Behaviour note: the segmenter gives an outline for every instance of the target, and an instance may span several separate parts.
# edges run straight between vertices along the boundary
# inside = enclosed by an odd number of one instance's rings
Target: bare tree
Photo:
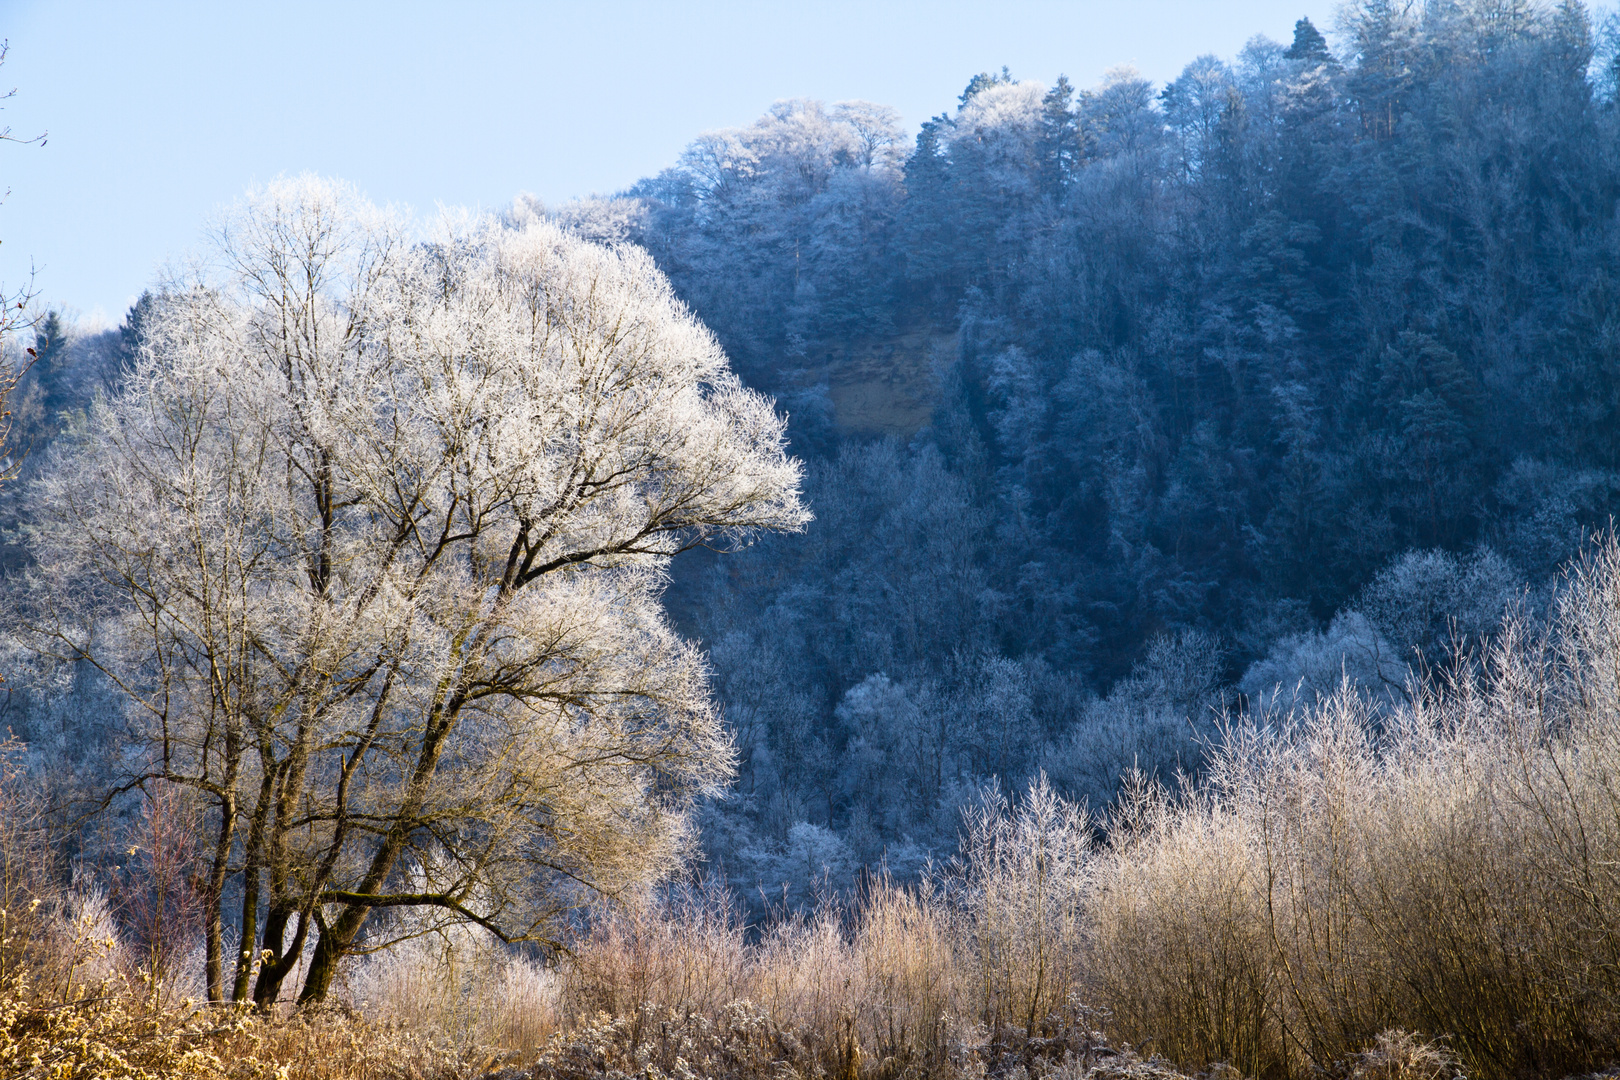
[[[24,349],[30,360],[17,364],[9,347],[12,335],[33,328],[37,317],[31,306],[36,295],[31,273],[26,283],[10,288],[0,281],[0,446],[8,445],[12,429],[12,412],[5,406],[26,371],[35,351],[32,347]],[[0,142],[45,145],[48,132],[26,139],[14,136],[9,125],[0,127]],[[6,454],[0,461],[0,480],[14,479],[16,463],[12,455]],[[0,66],[4,65],[9,49],[9,41],[0,40]],[[0,95],[0,102],[8,101],[18,93],[14,88]],[[9,192],[9,188],[0,197],[1,202]]]
[[[312,937],[315,948],[300,1001],[321,1000],[376,909],[407,906],[483,927],[504,940],[555,942],[556,918],[586,899],[652,882],[676,867],[691,841],[686,812],[692,796],[724,784],[734,772],[732,744],[711,703],[702,655],[668,626],[658,601],[669,557],[696,544],[732,546],[763,530],[799,530],[808,519],[772,403],[738,384],[712,336],[686,312],[641,250],[594,246],[543,221],[445,220],[421,243],[403,220],[337,184],[308,178],[278,182],[247,200],[218,231],[217,273],[164,290],[136,367],[118,397],[97,403],[76,444],[58,453],[37,491],[28,615],[39,649],[94,664],[128,693],[144,779],[190,784],[216,806],[207,937],[209,995],[272,1002]],[[223,899],[240,880],[240,949],[227,987]]]

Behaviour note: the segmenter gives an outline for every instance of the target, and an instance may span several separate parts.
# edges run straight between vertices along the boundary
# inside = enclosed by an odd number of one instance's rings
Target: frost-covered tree
[[[185,784],[212,801],[207,972],[210,997],[271,1001],[314,940],[301,1000],[320,1000],[376,911],[403,908],[481,926],[506,940],[552,940],[557,917],[584,900],[656,880],[676,866],[692,840],[686,812],[694,795],[716,791],[733,773],[733,747],[711,703],[703,657],[667,624],[659,600],[669,557],[694,545],[735,546],[762,530],[798,530],[808,518],[772,403],[738,384],[713,338],[672,296],[666,280],[639,249],[596,246],[541,219],[446,218],[421,242],[401,216],[371,206],[342,184],[309,178],[276,182],[238,207],[219,230],[213,274],[169,285],[147,314],[140,353],[118,396],[99,401],[33,491],[31,547],[37,563],[21,605],[36,649],[97,667],[128,696],[136,781]],[[236,961],[226,958],[227,896],[239,901]]]
[[[857,149],[858,110],[785,102],[752,127],[700,141],[680,166],[632,190],[620,217],[761,386],[779,388],[797,445],[821,460],[806,486],[820,519],[811,533],[675,583],[669,602],[709,642],[727,715],[739,724],[740,797],[713,811],[706,849],[743,886],[734,852],[783,845],[796,822],[831,829],[861,861],[904,843],[954,843],[956,789],[998,774],[1010,793],[1042,763],[1063,795],[1109,799],[1132,761],[1167,775],[1196,757],[1190,710],[1136,676],[1168,642],[1221,641],[1215,684],[1238,678],[1251,708],[1308,704],[1351,683],[1392,709],[1416,665],[1451,665],[1488,638],[1521,581],[1533,616],[1556,570],[1620,509],[1620,223],[1615,91],[1620,21],[1591,19],[1577,0],[1354,0],[1320,28],[1300,19],[1289,42],[1253,37],[1236,56],[1199,56],[1165,88],[1121,67],[1089,87],[1038,86],[986,71],[922,125],[900,168]],[[939,375],[931,420],[891,449],[866,445],[849,403],[900,405],[924,362]]]
[[[754,379],[783,356],[802,354],[809,339],[821,334],[893,329],[883,299],[895,271],[886,258],[893,218],[900,202],[901,127],[893,109],[860,100],[832,104],[800,99],[780,101],[749,127],[704,132],[682,153],[680,166],[631,190],[651,210],[632,238],[653,252],[687,300],[701,308],[738,363]]]

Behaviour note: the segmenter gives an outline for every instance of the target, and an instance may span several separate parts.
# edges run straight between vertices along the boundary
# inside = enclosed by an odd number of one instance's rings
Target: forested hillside
[[[1014,789],[1040,767],[1068,794],[1106,800],[1123,768],[1191,765],[1220,695],[1331,691],[1346,673],[1375,695],[1400,696],[1411,663],[1438,663],[1495,627],[1510,602],[1538,605],[1557,568],[1620,504],[1620,148],[1610,41],[1579,5],[1368,3],[1346,9],[1336,47],[1305,19],[1286,44],[1255,38],[1236,58],[1198,57],[1162,89],[1121,68],[1087,91],[983,73],[911,139],[887,109],[866,103],[780,102],[749,128],[703,134],[674,166],[615,200],[561,209],[579,228],[644,244],[753,384],[778,395],[796,452],[810,460],[811,533],[768,540],[741,564],[676,566],[675,608],[709,648],[745,757],[737,799],[711,816],[710,850],[736,879],[780,881],[807,867],[899,864],[954,845],[958,804],[993,776]]]
[[[955,846],[961,811],[991,785],[1018,791],[1040,769],[1064,795],[1106,803],[1125,770],[1196,770],[1222,707],[1309,701],[1349,678],[1370,701],[1399,701],[1412,671],[1449,662],[1489,637],[1510,605],[1542,611],[1558,568],[1620,505],[1620,151],[1612,33],[1579,4],[1361,2],[1346,8],[1332,41],[1305,19],[1285,44],[1257,37],[1234,59],[1200,56],[1163,88],[1122,67],[1088,90],[985,72],[915,133],[878,103],[780,101],[750,127],[701,134],[672,167],[616,196],[549,208],[550,218],[588,238],[645,247],[750,386],[776,396],[816,519],[806,535],[770,537],[740,556],[677,558],[666,599],[681,629],[704,645],[742,758],[736,790],[703,813],[710,866],[744,890],[788,888],[795,901],[885,862],[900,876]],[[121,330],[77,338],[59,321],[45,324],[18,407],[19,431],[40,447],[130,362],[142,335],[139,305]],[[58,684],[12,695],[19,734],[83,757],[97,744],[69,736]]]

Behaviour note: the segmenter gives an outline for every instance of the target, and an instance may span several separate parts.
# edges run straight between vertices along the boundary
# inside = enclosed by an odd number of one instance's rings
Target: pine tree
[[[953,180],[949,160],[944,151],[944,135],[951,125],[950,118],[942,113],[921,125],[913,153],[905,165],[904,180],[907,196],[903,216],[907,277],[927,290],[936,291],[945,286],[952,273],[956,256],[953,205]]]
[[[1043,98],[1040,131],[1036,144],[1038,184],[1042,195],[1058,200],[1083,158],[1082,136],[1077,115],[1072,107],[1074,89],[1065,76],[1060,75],[1055,84]]]
[[[1331,63],[1333,59],[1325,38],[1308,17],[1302,17],[1295,24],[1293,41],[1290,47],[1284,52],[1284,56],[1289,59],[1304,62],[1308,65]]]
[[[1000,73],[981,72],[973,77],[959,97],[959,103],[964,106],[976,95],[987,88],[999,85],[1009,84],[1014,81],[1007,66],[1003,65]]]

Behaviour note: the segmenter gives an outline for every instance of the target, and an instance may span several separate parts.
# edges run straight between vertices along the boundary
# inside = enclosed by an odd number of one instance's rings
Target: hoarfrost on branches
[[[219,229],[214,272],[166,288],[137,363],[117,397],[100,402],[36,488],[27,621],[38,649],[93,663],[129,695],[146,775],[200,788],[215,805],[208,966],[210,996],[246,997],[257,951],[224,957],[220,899],[240,867],[241,936],[264,953],[252,995],[271,1002],[312,936],[317,944],[301,996],[318,1000],[376,908],[417,906],[512,938],[547,939],[557,916],[593,893],[617,893],[670,872],[690,846],[689,800],[730,780],[733,748],[711,702],[703,657],[667,625],[659,600],[668,558],[692,545],[738,546],[762,530],[799,530],[808,518],[771,401],[740,386],[713,338],[673,297],[667,282],[638,248],[600,248],[531,215],[514,226],[448,214],[418,243],[407,220],[328,180],[283,179],[250,197]]]

